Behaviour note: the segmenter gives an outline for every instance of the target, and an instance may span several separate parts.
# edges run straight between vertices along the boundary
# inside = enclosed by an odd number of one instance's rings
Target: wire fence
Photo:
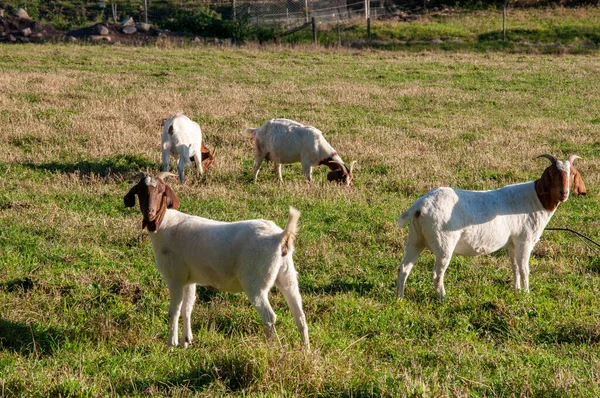
[[[338,22],[361,18],[378,18],[396,15],[401,12],[418,12],[423,9],[425,2],[410,0],[402,1],[382,0],[262,0],[237,0],[232,2],[235,17],[247,17],[251,23],[261,25],[283,25],[289,27],[308,22],[314,17],[318,23],[325,22]]]

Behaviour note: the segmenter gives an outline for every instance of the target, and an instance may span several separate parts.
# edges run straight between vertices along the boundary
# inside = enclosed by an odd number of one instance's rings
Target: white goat
[[[276,316],[271,307],[267,296],[274,283],[284,296],[289,306],[305,347],[309,348],[308,332],[292,256],[294,249],[293,243],[297,230],[297,225],[300,213],[292,207],[284,231],[271,221],[263,220],[253,220],[229,223],[216,221],[182,213],[176,210],[179,206],[179,199],[162,179],[173,174],[162,172],[155,178],[143,175],[138,184],[134,186],[124,198],[125,205],[132,208],[135,204],[135,195],[138,195],[143,219],[142,228],[147,228],[155,256],[156,267],[166,281],[170,296],[169,315],[170,319],[169,342],[171,346],[178,346],[178,321],[183,303],[183,344],[186,348],[192,341],[191,314],[196,296],[196,283],[229,292],[239,292],[244,291],[261,316],[266,335],[271,338],[275,330]]]
[[[274,168],[279,180],[282,182],[281,165],[300,162],[306,181],[312,181],[312,168],[321,165],[327,165],[331,170],[327,177],[329,181],[335,181],[349,186],[353,180],[352,169],[355,162],[351,162],[350,169],[346,166],[341,158],[323,136],[322,132],[314,127],[305,125],[288,119],[273,119],[266,122],[259,128],[245,128],[244,133],[250,136],[254,142],[255,156],[253,174],[253,179],[256,183],[260,166],[263,160],[274,161]]]
[[[557,160],[554,156],[545,154],[540,156],[548,158],[552,163],[543,173],[541,178],[535,181],[512,185],[489,191],[467,191],[448,188],[435,188],[420,198],[405,212],[397,218],[401,229],[410,220],[409,233],[406,244],[405,254],[398,272],[397,295],[402,299],[407,278],[421,251],[426,247],[436,256],[433,278],[438,297],[442,299],[445,295],[443,280],[445,272],[454,253],[467,256],[477,256],[494,252],[507,246],[513,270],[513,285],[515,290],[520,290],[522,281],[524,291],[529,292],[529,258],[534,246],[560,203],[568,199],[570,186],[577,195],[586,195],[585,185],[578,172],[573,166],[573,161],[580,157],[573,155],[566,161]]]
[[[203,146],[202,133],[199,125],[181,113],[177,114],[166,119],[161,138],[162,144],[162,158],[163,166],[162,171],[168,171],[170,154],[179,155],[179,160],[177,166],[180,182],[184,184],[184,168],[193,161],[195,163],[196,171],[198,176],[203,173],[203,162],[202,164]],[[205,151],[208,151],[205,146]]]

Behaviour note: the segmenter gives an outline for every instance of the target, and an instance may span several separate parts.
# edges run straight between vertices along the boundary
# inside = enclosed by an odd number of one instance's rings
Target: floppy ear
[[[573,184],[572,189],[575,194],[580,195],[586,195],[586,188],[584,182],[579,173],[574,167],[571,167],[571,173],[573,176]]]
[[[178,198],[169,186],[165,185],[165,192],[167,200],[167,208],[176,210],[178,209],[180,204],[180,200]]]
[[[125,195],[124,200],[124,205],[127,207],[134,207],[135,205],[135,196],[137,193],[137,185],[133,187],[132,187],[129,192]]]

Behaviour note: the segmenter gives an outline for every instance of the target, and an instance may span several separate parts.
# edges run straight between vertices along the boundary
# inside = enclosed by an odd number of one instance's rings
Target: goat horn
[[[553,155],[548,154],[544,154],[537,157],[538,158],[544,157],[551,161],[552,164],[554,164],[558,161],[557,160]]]
[[[350,164],[350,168],[349,169],[351,175],[352,173],[352,172],[354,165],[358,162],[356,161],[352,161]]]
[[[161,172],[155,177],[164,181],[167,177],[177,177],[177,175],[169,172]]]
[[[147,174],[144,172],[138,172],[134,178],[134,179],[138,179],[136,180],[140,181],[146,178]]]
[[[574,155],[570,155],[568,159],[569,163],[573,164],[573,163],[576,159],[580,159],[582,158],[578,156],[573,154]]]

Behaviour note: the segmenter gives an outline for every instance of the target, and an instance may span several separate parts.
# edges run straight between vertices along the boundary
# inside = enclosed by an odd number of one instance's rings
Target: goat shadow
[[[375,288],[374,284],[366,281],[352,282],[338,279],[326,285],[311,284],[309,285],[304,284],[300,287],[301,292],[332,295],[339,293],[343,293],[354,292],[360,295],[364,295],[370,292]]]
[[[67,338],[69,333],[67,333],[63,330],[53,327],[42,326],[34,322],[27,324],[0,318],[0,349],[4,349],[12,351],[16,353],[26,355],[34,353],[40,355],[52,355],[62,344]]]
[[[85,176],[116,177],[127,178],[134,172],[144,169],[156,169],[160,166],[156,162],[139,155],[119,154],[110,157],[90,160],[81,160],[75,163],[63,162],[56,162],[56,161],[38,164],[31,162],[22,163],[23,166],[36,171],[45,171],[53,173],[74,174]]]
[[[115,394],[127,396],[144,391],[157,391],[162,395],[170,395],[170,389],[179,386],[183,386],[194,393],[205,391],[212,383],[220,382],[227,388],[228,393],[236,393],[248,389],[259,380],[261,380],[263,371],[249,354],[239,353],[232,356],[214,357],[214,363],[203,364],[201,360],[199,367],[194,366],[170,377],[158,378],[147,378],[135,380],[127,380],[115,386]]]

